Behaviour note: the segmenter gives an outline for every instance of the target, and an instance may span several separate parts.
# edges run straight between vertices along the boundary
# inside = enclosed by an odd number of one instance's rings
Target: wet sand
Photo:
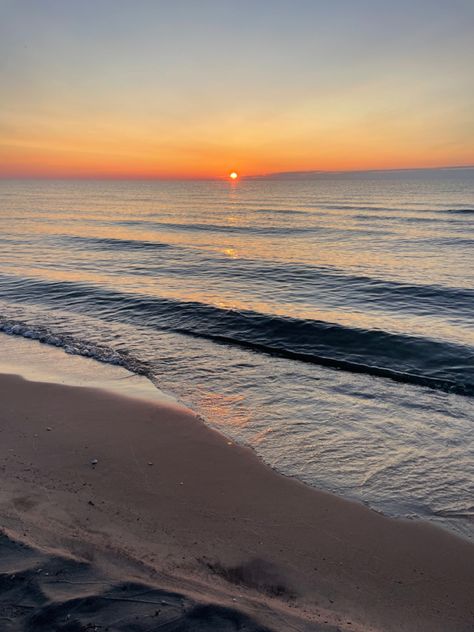
[[[135,630],[320,630],[465,632],[474,630],[474,545],[427,523],[389,519],[364,507],[285,478],[264,465],[249,448],[241,448],[207,427],[190,410],[162,402],[141,400],[99,389],[30,381],[14,375],[0,375],[0,468],[2,479],[0,494],[0,630]]]

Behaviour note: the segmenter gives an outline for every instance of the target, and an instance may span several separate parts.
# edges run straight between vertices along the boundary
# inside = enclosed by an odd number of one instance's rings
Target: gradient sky
[[[0,0],[0,176],[83,177],[219,177],[234,169],[243,174],[259,174],[277,171],[364,169],[474,164],[474,0],[153,0]]]

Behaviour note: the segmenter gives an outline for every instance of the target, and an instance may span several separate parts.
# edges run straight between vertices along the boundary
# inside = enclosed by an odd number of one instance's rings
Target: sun
[[[230,173],[229,176],[230,179],[235,180],[238,178],[238,173],[234,171]]]

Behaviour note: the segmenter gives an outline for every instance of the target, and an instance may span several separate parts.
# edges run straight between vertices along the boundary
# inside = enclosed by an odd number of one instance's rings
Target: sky
[[[0,177],[195,178],[221,177],[234,170],[245,176],[284,171],[374,169],[474,165],[474,0],[151,0],[0,0]]]

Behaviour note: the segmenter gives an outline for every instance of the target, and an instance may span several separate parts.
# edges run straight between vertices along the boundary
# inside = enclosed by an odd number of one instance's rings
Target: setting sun
[[[238,174],[235,172],[231,172],[229,175],[230,179],[235,180],[238,178]]]

